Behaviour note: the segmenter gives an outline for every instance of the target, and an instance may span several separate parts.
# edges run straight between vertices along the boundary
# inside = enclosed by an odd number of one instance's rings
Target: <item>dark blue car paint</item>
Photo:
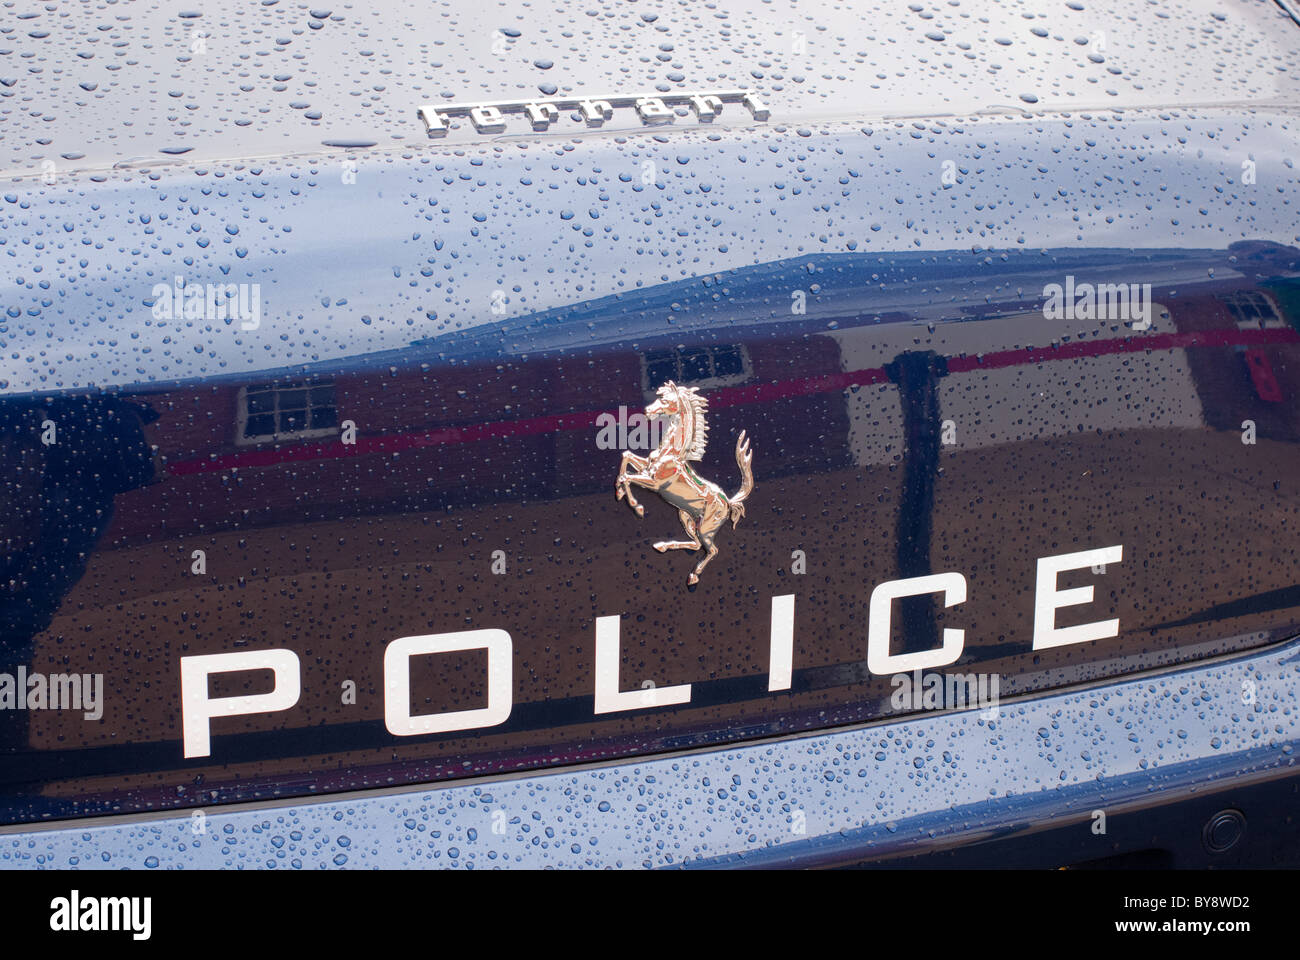
[[[1292,644],[1218,662],[1004,704],[1002,718],[989,722],[974,711],[916,716],[889,723],[775,741],[442,787],[375,791],[321,801],[209,808],[203,813],[112,818],[0,835],[0,867],[138,868],[525,867],[817,866],[923,855],[1002,838],[1034,838],[1056,829],[1074,838],[1076,858],[1092,860],[1147,848],[1151,838],[1123,836],[1142,810],[1174,808],[1194,797],[1295,782],[1300,651]],[[1248,829],[1276,833],[1275,848],[1294,844],[1294,813],[1247,806]],[[1204,821],[1167,822],[1168,832],[1197,839]],[[1253,705],[1241,704],[1241,688],[1250,681],[1262,692]],[[1197,866],[1233,863],[1232,855],[1203,855]],[[1053,867],[1073,861],[1030,856],[1023,861]],[[1099,808],[1110,818],[1105,834],[1093,830]]]
[[[891,684],[865,670],[865,600],[879,581],[956,568],[971,581],[972,605],[942,615],[968,632],[968,654],[954,669],[1000,672],[1008,698],[1228,654],[1294,637],[1300,612],[1295,443],[1300,442],[1295,49],[1268,32],[1290,25],[1272,6],[1237,3],[1229,20],[1192,7],[1170,10],[1155,71],[1121,31],[1101,62],[1022,54],[1016,43],[1088,47],[1051,31],[1009,45],[1041,96],[996,108],[981,74],[936,116],[926,90],[893,88],[898,120],[860,106],[852,83],[749,75],[773,105],[772,123],[606,135],[419,143],[420,64],[389,81],[409,102],[361,110],[355,148],[324,147],[340,128],[272,123],[285,80],[251,75],[250,124],[227,125],[203,96],[190,147],[123,163],[145,138],[109,122],[68,158],[68,122],[89,105],[22,120],[0,196],[0,431],[42,457],[43,493],[8,472],[10,517],[37,511],[41,524],[7,530],[10,595],[1,606],[9,660],[107,674],[111,735],[73,719],[5,716],[2,807],[9,822],[202,807],[418,783],[617,758],[639,771],[671,761],[629,758],[891,718]],[[685,590],[685,565],[647,549],[676,522],[657,502],[638,520],[612,497],[618,454],[594,447],[598,414],[644,406],[652,357],[722,349],[746,358],[740,381],[705,385],[717,418],[705,474],[733,487],[729,448],[741,428],[755,439],[756,496],[699,589]],[[386,643],[407,634],[486,627],[510,630],[523,676],[508,725],[475,737],[392,738],[377,710],[383,691],[362,679],[358,708],[338,706],[339,680],[373,675]],[[304,658],[303,711],[215,728],[211,759],[181,756],[176,677],[180,655],[285,645]],[[1104,604],[1128,603],[1116,640],[1038,655],[1029,644],[1035,558],[1124,543]],[[282,443],[236,444],[238,392],[285,382],[350,384],[358,447],[315,435]],[[624,677],[694,685],[691,707],[595,721],[590,688],[593,619],[623,613]],[[1087,800],[1057,785],[1054,753],[992,737],[967,762],[1011,765],[997,803],[961,824],[1019,816],[1013,794],[1047,818]],[[1074,276],[1142,285],[1171,312],[1146,332],[1121,322],[1051,320],[1043,314],[1046,287]],[[1183,748],[1170,784],[1288,767],[1293,735],[1253,726],[1260,755],[1213,745],[1241,716],[1228,709],[1224,726]],[[155,288],[180,273],[192,282],[260,284],[262,324],[157,318]],[[652,855],[647,833],[632,854],[548,853],[545,862],[680,863],[780,843],[780,862],[818,861],[817,843],[777,831]],[[1222,30],[1258,58],[1214,82],[1174,64],[1179,35]],[[797,595],[794,690],[766,691],[769,598]],[[856,829],[843,860],[880,847],[865,793],[824,800],[840,812],[809,828],[811,838]],[[1205,311],[1242,294],[1264,295],[1280,323],[1249,328]],[[940,625],[927,603],[902,612],[906,649],[926,649]],[[425,709],[477,702],[468,660],[433,678],[453,692]],[[1075,109],[1069,86],[1092,69],[1121,88]],[[1167,703],[1146,751],[1195,735]],[[354,26],[342,12],[318,19],[277,54]],[[17,119],[40,69],[0,87],[0,109]],[[889,730],[975,730],[976,717],[903,720]],[[865,775],[908,806],[914,781],[878,771]],[[192,840],[175,864],[242,857]],[[944,818],[921,792],[910,844]],[[214,569],[196,586],[186,570],[196,543],[213,553]],[[914,78],[934,70],[921,35],[902,59]],[[794,750],[800,739],[700,755],[710,769],[738,751]],[[394,823],[382,864],[403,863],[411,842]],[[28,36],[16,50],[0,39],[0,78],[29,42],[86,38]],[[30,440],[52,418],[65,445],[42,453]],[[1095,770],[1139,793],[1145,768]],[[140,101],[148,130],[168,120],[163,96]],[[862,728],[814,739],[833,750],[874,735]],[[575,53],[570,74],[587,84],[619,78],[583,66]],[[1066,730],[1064,752],[1088,754],[1094,736]],[[1295,690],[1284,669],[1268,701],[1280,710]],[[872,87],[862,59],[840,51],[841,68]],[[997,57],[993,27],[978,27],[980,58]],[[205,93],[230,82],[197,58]],[[343,111],[351,76],[320,95]],[[510,560],[504,581],[488,573],[494,548]],[[813,559],[809,576],[790,572],[795,549]],[[510,84],[544,68],[509,61]],[[472,797],[487,787],[457,784],[435,795]],[[40,849],[61,863],[71,832]],[[951,415],[959,438],[950,449],[938,434]],[[229,815],[256,834],[256,811]],[[1248,418],[1259,442],[1238,441]]]

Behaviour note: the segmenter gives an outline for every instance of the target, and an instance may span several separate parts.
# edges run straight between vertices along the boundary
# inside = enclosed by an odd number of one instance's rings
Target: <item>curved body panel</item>
[[[0,819],[18,824],[527,773],[853,726],[961,707],[991,723],[1000,702],[1261,649],[1300,633],[1300,238],[1295,38],[1281,9],[1236,2],[1229,17],[1194,6],[1130,29],[1068,5],[979,24],[886,12],[869,54],[816,31],[845,15],[801,11],[771,36],[821,45],[838,69],[805,72],[756,33],[732,63],[733,24],[687,4],[659,18],[588,23],[611,50],[626,27],[661,53],[626,76],[561,27],[496,23],[495,11],[460,13],[455,52],[408,38],[376,55],[368,31],[395,33],[411,11],[310,13],[272,7],[204,32],[184,16],[107,24],[103,37],[25,24],[0,44],[8,171],[0,190],[0,539],[1,732]],[[635,98],[595,128],[567,109],[542,132],[448,104],[628,92],[682,99],[659,119]],[[690,441],[658,460],[667,382],[706,398]],[[1173,65],[1190,36],[1208,36],[1237,55],[1213,77]],[[38,66],[69,50],[107,77],[73,89]],[[689,92],[754,90],[763,110],[728,101],[710,121]],[[653,460],[664,497],[621,481]],[[1000,49],[1019,70],[1025,94],[1008,106]],[[429,141],[428,104],[450,118],[445,139]],[[474,52],[498,34],[507,46],[498,63]],[[34,84],[53,89],[45,114],[29,105]],[[475,63],[474,89],[441,89]],[[530,42],[558,51],[547,62],[518,54]],[[212,45],[175,57],[183,37]],[[158,95],[174,68],[179,94]],[[284,105],[302,85],[313,103]]]

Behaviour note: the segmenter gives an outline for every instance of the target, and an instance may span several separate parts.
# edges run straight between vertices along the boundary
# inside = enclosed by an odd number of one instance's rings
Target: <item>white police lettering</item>
[[[384,653],[384,698],[386,727],[394,736],[406,736],[491,727],[507,721],[512,708],[513,687],[512,676],[512,642],[507,632],[499,629],[480,630],[406,637],[390,642]],[[414,716],[410,712],[410,659],[415,656],[441,654],[480,649],[487,651],[487,705],[482,708],[443,712]]]
[[[287,648],[184,657],[180,659],[183,753],[186,758],[210,755],[210,722],[211,718],[261,714],[285,710],[297,704],[300,694],[300,669],[298,656]],[[269,669],[273,673],[273,687],[268,693],[214,699],[209,696],[209,677],[214,674],[244,673]]]
[[[645,708],[688,703],[690,699],[690,685],[645,688],[626,692],[620,691],[619,662],[621,658],[618,616],[597,617],[596,625],[594,713],[599,714]]]
[[[960,573],[944,573],[882,583],[873,590],[870,601],[868,629],[868,669],[872,674],[882,675],[929,669],[951,664],[960,657],[964,644],[964,630],[944,628],[942,645],[939,649],[894,655],[889,654],[892,601],[899,598],[936,593],[943,594],[945,608],[965,602],[967,595],[966,579]]]
[[[1061,572],[1116,564],[1122,561],[1122,546],[1116,546],[1038,559],[1037,570],[1033,649],[1037,650],[1113,637],[1119,634],[1119,619],[1081,624],[1066,628],[1056,628],[1055,623],[1055,612],[1058,608],[1093,602],[1094,587],[1089,585],[1063,590],[1057,589],[1057,575]]]
[[[505,723],[513,711],[513,641],[503,629],[485,629],[406,637],[391,641],[383,653],[385,724],[392,736],[404,737],[486,728]],[[289,710],[298,703],[301,682],[299,657],[288,649],[181,657],[181,707],[185,757],[210,756],[210,719]],[[937,595],[947,609],[961,606],[968,598],[968,580],[956,571],[882,582],[871,593],[866,641],[867,671],[874,675],[895,675],[947,666],[962,657],[965,629],[945,626],[939,648],[895,654],[889,652],[893,602],[901,598]],[[1092,569],[1100,577],[1106,566],[1121,563],[1124,549],[1117,545],[1037,560],[1032,650],[1112,638],[1119,635],[1118,618],[1057,628],[1054,617],[1058,608],[1094,602],[1092,585],[1058,589],[1059,573]],[[622,689],[619,614],[594,618],[592,715],[690,704],[691,684],[659,685],[659,678],[629,678],[629,690]],[[410,658],[473,650],[486,650],[486,703],[480,707],[412,716]],[[769,692],[798,689],[795,636],[796,594],[771,597],[769,639]],[[271,692],[240,697],[210,698],[207,681],[210,675],[268,670],[274,675]]]

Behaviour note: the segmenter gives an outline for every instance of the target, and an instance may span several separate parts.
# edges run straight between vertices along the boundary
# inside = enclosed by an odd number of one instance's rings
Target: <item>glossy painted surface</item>
[[[218,0],[190,6],[170,0],[137,0],[91,8],[57,3],[0,9],[0,171],[28,176],[113,167],[304,155],[350,144],[423,147],[426,140],[417,105],[561,94],[594,95],[757,86],[771,97],[775,121],[787,124],[1067,110],[1295,103],[1299,92],[1292,21],[1270,0],[1199,0],[1184,2],[1045,0],[921,3],[744,0],[715,6],[686,0],[627,3],[554,0],[545,4],[400,0],[344,8]],[[723,110],[714,125],[748,127],[748,113]],[[510,124],[504,137],[534,139],[526,124]],[[640,126],[623,116],[605,128],[621,134]],[[561,142],[574,136],[567,120],[551,132]],[[451,141],[476,141],[460,120]]]
[[[0,867],[101,869],[256,868],[260,869],[577,867],[806,866],[923,854],[998,837],[1032,837],[1046,828],[1075,833],[1075,859],[1099,859],[1113,853],[1137,812],[1242,785],[1265,784],[1296,775],[1299,661],[1293,644],[1225,662],[1004,705],[1000,719],[988,721],[975,712],[913,717],[899,722],[780,741],[432,790],[384,792],[282,806],[208,809],[205,814],[79,824],[63,829],[0,836]],[[1249,806],[1250,830],[1272,832],[1278,847],[1295,842],[1294,822],[1266,818]],[[1108,834],[1094,833],[1092,811],[1102,808],[1109,817]],[[1202,822],[1169,823],[1170,832],[1195,837]],[[1251,705],[1242,702],[1242,690],[1252,683],[1260,694]]]
[[[10,818],[136,809],[451,777],[856,722],[890,714],[891,681],[864,668],[868,595],[883,580],[956,570],[969,580],[969,600],[945,613],[927,602],[903,614],[902,650],[932,649],[940,626],[967,630],[961,670],[1000,674],[1003,696],[1274,640],[1296,632],[1296,382],[1294,181],[1285,116],[1238,122],[1218,117],[1091,124],[1094,219],[1116,221],[1083,244],[1063,161],[1009,164],[946,190],[925,153],[948,151],[973,167],[979,157],[1074,149],[1078,121],[1002,121],[987,127],[829,129],[813,137],[767,133],[765,147],[705,139],[579,145],[559,159],[513,147],[479,187],[474,156],[382,164],[352,185],[269,171],[127,182],[90,245],[51,223],[53,209],[91,211],[98,194],[73,188],[8,204],[7,239],[45,220],[54,235],[17,245],[19,290],[52,300],[39,278],[53,261],[67,281],[55,303],[28,308],[9,330],[18,347],[46,323],[69,332],[51,376],[36,362],[12,371],[6,403],[17,451],[36,460],[10,489],[16,516],[33,517],[5,608],[13,661],[105,674],[105,714],[99,722],[56,711],[27,714],[22,761],[9,767]],[[705,581],[687,592],[688,556],[658,556],[649,544],[677,530],[674,514],[656,501],[641,521],[613,497],[620,445],[602,447],[599,412],[644,407],[655,363],[682,380],[703,356],[713,362],[711,450],[700,469],[729,489],[737,484],[728,451],[741,428],[753,438],[757,490]],[[383,724],[383,649],[400,636],[502,628],[513,640],[514,706],[506,724],[466,735],[395,738]],[[181,656],[291,648],[303,663],[302,698],[292,711],[215,722],[211,759],[182,758],[177,675]],[[1076,622],[1120,618],[1116,639],[1032,653],[1036,559],[1119,544],[1126,551]],[[259,330],[193,319],[151,323],[152,284],[178,262],[197,275],[246,262],[267,291]],[[109,318],[70,322],[80,285],[69,258],[108,244],[133,246],[140,331],[95,348],[89,339]],[[372,229],[389,231],[402,210],[448,232],[441,251],[418,229],[387,251],[409,263],[380,272],[373,253],[321,270],[289,269],[344,207],[370,207]],[[334,434],[246,444],[249,388],[317,384],[327,427],[356,423],[356,445]],[[694,684],[690,705],[598,716],[593,711],[595,618],[621,615],[622,687]],[[1068,279],[1151,285],[1152,325],[1045,318],[1044,290]],[[465,654],[416,670],[417,714],[483,705],[482,661]],[[439,331],[437,300],[479,300],[490,318],[493,287],[515,276],[521,315],[462,331]],[[771,598],[794,594],[794,689],[768,693]],[[681,225],[693,209],[672,273],[645,234],[665,210]],[[143,382],[80,400],[102,352],[124,358],[110,373]],[[1236,184],[1233,149],[1254,154],[1266,174],[1269,205]],[[189,207],[245,224],[205,249]],[[1009,246],[958,250],[950,245],[982,205],[985,233]],[[1227,302],[1261,291],[1276,311],[1241,325]],[[665,171],[662,189],[620,180],[615,165],[638,171],[643,155]],[[687,255],[711,244],[715,261],[741,257],[760,266],[703,272]],[[528,288],[570,297],[570,308],[527,313]],[[933,220],[905,220],[896,201],[925,190]],[[244,672],[212,695],[265,692],[267,678]],[[253,212],[280,189],[294,229]],[[526,199],[592,191],[590,213],[566,220],[571,199]],[[33,431],[46,418],[58,423],[64,443],[41,449]],[[320,344],[349,349],[347,360],[302,362]],[[1164,148],[1130,157],[1118,140],[1136,137]],[[594,275],[625,291],[602,299],[586,288]],[[367,350],[404,329],[408,347]],[[1187,139],[1221,151],[1194,163]],[[899,183],[880,197],[886,156]],[[829,205],[844,229],[819,234]],[[900,251],[908,235],[943,248]],[[1257,443],[1242,444],[1245,419],[1257,421]],[[193,574],[193,550],[206,552],[206,572]],[[1144,246],[1096,245],[1107,234]]]
[[[870,591],[884,581],[957,571],[970,589],[960,606],[903,602],[896,611],[895,650],[933,650],[946,627],[966,631],[959,671],[998,675],[1004,697],[1230,652],[1294,636],[1299,629],[1300,232],[1297,228],[1297,119],[1281,99],[1286,71],[1267,69],[1210,84],[1187,73],[1156,86],[1167,104],[1180,84],[1227,90],[1253,105],[871,122],[807,121],[804,101],[772,83],[770,124],[344,151],[262,160],[58,170],[52,184],[26,173],[0,186],[0,418],[5,546],[0,618],[7,661],[35,672],[103,674],[103,717],[68,711],[6,712],[0,773],[7,821],[146,811],[450,779],[695,747],[894,717],[892,677],[866,667]],[[699,386],[710,399],[710,447],[698,470],[730,492],[739,482],[731,451],[741,429],[752,439],[756,490],[698,588],[685,586],[695,556],[657,554],[650,544],[678,534],[675,512],[652,497],[641,520],[613,496],[620,454],[639,439],[603,431],[600,415],[639,412],[664,377]],[[493,628],[511,636],[512,710],[503,724],[474,732],[396,737],[385,723],[384,649],[399,637]],[[213,721],[211,756],[183,756],[179,672],[183,656],[291,649],[301,665],[302,694],[291,710]],[[1123,561],[1062,578],[1062,587],[1095,586],[1093,603],[1062,615],[1062,624],[1119,618],[1114,639],[1034,651],[1036,565],[1040,558],[1118,545]],[[594,709],[596,623],[619,616],[621,689],[692,685],[689,704],[597,715]],[[482,708],[486,692],[481,655],[423,658],[411,675],[415,713]],[[1150,285],[1149,324],[1122,316],[1055,318],[1045,306],[1052,285]],[[160,303],[179,275],[188,285],[243,284],[257,317],[165,316]],[[769,691],[773,597],[794,597],[793,687]],[[268,674],[250,671],[214,683],[213,697],[267,691]],[[205,150],[219,129],[199,124]]]

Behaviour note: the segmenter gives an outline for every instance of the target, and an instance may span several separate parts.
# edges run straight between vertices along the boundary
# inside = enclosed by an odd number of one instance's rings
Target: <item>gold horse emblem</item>
[[[718,485],[699,477],[690,462],[703,460],[707,439],[707,400],[694,388],[678,386],[670,380],[658,389],[656,400],[644,409],[648,419],[669,421],[659,444],[646,458],[624,450],[616,488],[617,499],[626,498],[639,517],[644,515],[644,509],[634,497],[631,485],[651,489],[676,509],[689,540],[656,542],[654,547],[657,551],[706,549],[707,554],[688,577],[689,584],[696,584],[702,571],[718,552],[715,535],[729,516],[734,527],[744,515],[743,503],[753,490],[752,458],[745,432],[739,434],[736,449],[736,460],[742,475],[741,490],[729,498]]]

